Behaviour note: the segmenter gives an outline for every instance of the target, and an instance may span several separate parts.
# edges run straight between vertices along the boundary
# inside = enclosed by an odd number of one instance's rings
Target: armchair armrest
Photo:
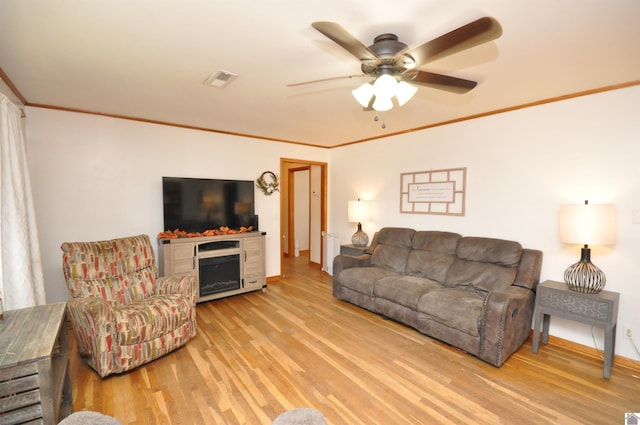
[[[355,267],[369,267],[370,265],[371,255],[366,253],[359,256],[355,256],[341,255],[336,256],[333,261],[333,275],[334,279],[339,275],[342,270]]]
[[[190,304],[195,306],[198,292],[197,285],[197,280],[195,276],[185,275],[172,275],[170,276],[160,277],[155,281],[154,292],[156,295],[167,294],[180,294],[188,297]]]
[[[526,341],[530,333],[535,299],[535,294],[531,290],[517,286],[511,286],[505,291],[490,292],[485,299],[483,311],[482,326],[482,339],[479,357],[495,366],[499,366]]]
[[[112,305],[103,299],[96,297],[87,297],[85,298],[75,298],[67,302],[67,308],[68,314],[75,332],[74,332],[78,346],[78,350],[82,356],[92,356],[93,353],[112,352],[111,347],[114,343],[111,336],[115,334],[115,318]]]
[[[197,277],[190,275],[172,275],[170,276],[160,277],[156,280],[154,288],[154,294],[158,295],[167,294],[178,294],[185,297],[191,307],[188,313],[191,324],[190,329],[190,336],[193,337],[197,334],[196,311],[196,303],[199,292],[198,288]]]

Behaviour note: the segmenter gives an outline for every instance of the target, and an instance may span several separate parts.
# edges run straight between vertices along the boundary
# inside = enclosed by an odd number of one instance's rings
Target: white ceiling
[[[640,82],[640,0],[474,0],[316,0],[230,1],[208,0],[0,0],[0,67],[29,105],[41,105],[107,114],[306,144],[331,147],[530,103],[605,87]],[[503,26],[502,38],[431,63],[421,69],[478,81],[477,88],[463,95],[422,87],[408,104],[380,114],[380,121],[374,121],[375,111],[364,112],[350,93],[367,78],[340,79],[294,87],[286,84],[361,73],[358,60],[311,27],[312,21],[335,21],[368,46],[379,33],[392,32],[412,48],[481,16],[494,16]],[[224,89],[205,86],[202,82],[219,69],[240,75]]]

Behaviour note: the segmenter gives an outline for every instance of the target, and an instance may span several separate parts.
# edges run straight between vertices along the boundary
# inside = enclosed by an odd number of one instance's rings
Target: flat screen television
[[[164,230],[182,230],[188,232],[200,232],[225,226],[234,229],[253,226],[253,230],[258,230],[257,219],[254,209],[254,181],[191,178],[169,177],[162,177],[163,191]]]

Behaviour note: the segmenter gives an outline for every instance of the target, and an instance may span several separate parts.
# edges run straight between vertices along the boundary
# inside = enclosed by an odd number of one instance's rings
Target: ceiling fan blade
[[[293,87],[311,84],[319,83],[329,81],[342,79],[346,79],[359,78],[366,77],[366,75],[362,74],[354,74],[356,75],[351,75],[332,77],[306,81],[302,82],[292,83],[286,84],[286,87]]]
[[[464,25],[452,31],[414,48],[404,53],[409,55],[415,59],[416,66],[420,66],[426,63],[479,45],[498,38],[502,33],[502,28],[495,18],[487,17],[483,17]]]
[[[411,83],[447,91],[460,94],[468,92],[476,86],[477,82],[469,80],[438,74],[422,71],[417,71],[416,73],[405,73],[401,79]]]
[[[313,22],[311,26],[317,30],[352,54],[354,56],[360,60],[375,60],[377,57],[374,52],[348,32],[348,31],[338,24],[336,23],[324,21]]]

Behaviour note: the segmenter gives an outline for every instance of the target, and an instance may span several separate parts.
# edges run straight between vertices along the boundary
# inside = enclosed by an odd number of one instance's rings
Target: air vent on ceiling
[[[222,88],[226,86],[234,79],[239,75],[226,71],[222,70],[218,70],[217,72],[206,79],[203,83],[210,86],[215,87]]]

